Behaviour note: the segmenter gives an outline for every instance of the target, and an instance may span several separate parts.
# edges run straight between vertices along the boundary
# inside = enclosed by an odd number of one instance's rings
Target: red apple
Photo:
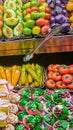
[[[26,8],[26,12],[25,10],[26,14],[32,13],[31,12],[31,8],[28,8],[27,10]]]
[[[36,11],[38,11],[38,7],[34,6],[31,8],[31,12]]]
[[[46,13],[50,13],[50,8],[49,7],[45,7],[45,11]]]
[[[51,17],[51,14],[47,13],[45,13],[45,18],[48,19]]]
[[[48,31],[49,27],[49,26],[46,25],[42,27],[41,30],[41,34],[45,35]]]

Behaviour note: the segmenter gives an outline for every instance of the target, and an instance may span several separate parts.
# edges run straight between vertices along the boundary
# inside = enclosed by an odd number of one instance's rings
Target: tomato
[[[48,65],[48,69],[49,71],[53,71],[54,64],[53,66],[53,64],[49,64],[51,65]]]
[[[34,11],[38,11],[38,7],[34,6],[31,8],[31,12]]]
[[[72,82],[72,78],[73,80],[72,75],[68,74],[66,74],[62,76],[62,80],[64,83],[68,83]]]
[[[47,79],[52,79],[53,71],[49,71],[47,77],[49,78]]]
[[[44,25],[50,25],[50,24],[49,20],[45,20],[44,23]]]
[[[62,82],[64,81],[57,81],[56,83],[56,87],[59,88],[66,88],[66,85]]]
[[[51,9],[48,7],[46,7],[45,10],[46,13],[50,13]]]
[[[51,14],[47,13],[45,13],[45,18],[48,19],[51,17]]]
[[[61,65],[59,69],[60,74],[68,74],[69,72],[69,67],[68,67],[65,65]]]
[[[73,89],[73,83],[72,81],[69,85],[68,83],[68,88],[71,89]]]
[[[70,65],[69,68],[69,73],[71,73],[72,75],[73,71],[73,65]]]
[[[58,81],[61,80],[61,76],[59,72],[54,72],[52,76],[52,78],[54,81]]]
[[[53,67],[53,71],[55,72],[59,72],[60,65],[59,64],[55,64]]]
[[[41,30],[41,34],[43,35],[47,33],[49,29],[49,26],[46,25],[42,27]]]
[[[55,82],[51,79],[50,79],[46,81],[46,86],[51,89],[55,88]]]

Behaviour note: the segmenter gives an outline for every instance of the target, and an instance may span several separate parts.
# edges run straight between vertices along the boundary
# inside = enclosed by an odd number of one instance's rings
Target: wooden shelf
[[[43,38],[32,38],[28,39],[18,40],[3,42],[0,42],[0,56],[4,56],[19,55],[23,55],[33,50],[33,48],[37,46],[42,39],[43,41]],[[36,54],[49,53],[53,53],[64,52],[68,52],[73,51],[73,35],[66,35],[62,36],[55,36],[50,40],[47,42],[39,49],[38,50],[36,53]]]

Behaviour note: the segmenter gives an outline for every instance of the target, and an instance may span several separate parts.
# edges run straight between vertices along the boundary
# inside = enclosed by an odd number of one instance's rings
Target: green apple
[[[39,9],[40,12],[45,12],[45,7],[44,6],[40,6]]]
[[[45,12],[39,12],[40,14],[40,18],[45,18]]]
[[[43,1],[42,6],[47,7],[48,7],[48,5],[45,1],[44,3]]]
[[[23,5],[23,9],[31,8],[30,7],[30,2],[27,2],[27,3]]]
[[[39,18],[40,17],[40,13],[36,11],[33,11],[31,14],[31,19],[35,20]]]
[[[35,1],[31,1],[30,3],[30,7],[36,6],[37,7],[38,6],[38,2],[34,0]]]

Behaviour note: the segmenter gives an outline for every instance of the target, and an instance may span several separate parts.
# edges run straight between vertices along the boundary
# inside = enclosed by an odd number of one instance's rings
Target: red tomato
[[[50,13],[51,9],[48,7],[46,7],[45,10],[46,13]]]
[[[35,6],[34,6],[31,8],[31,12],[36,11],[38,11],[38,8]]]
[[[54,72],[52,76],[52,78],[54,81],[58,81],[61,80],[61,76],[59,72]]]
[[[49,71],[47,77],[49,78],[47,79],[52,79],[53,71]]]
[[[46,13],[45,12],[45,17],[46,19],[50,19],[51,15],[52,14]]]
[[[61,65],[59,69],[60,74],[68,74],[69,72],[69,67],[68,67],[65,65]]]
[[[56,83],[56,87],[59,88],[66,88],[66,85],[61,81],[57,81]]]
[[[48,69],[49,71],[53,71],[54,64],[53,66],[53,64],[49,64],[51,65],[48,65]]]
[[[53,71],[55,72],[59,72],[60,65],[59,64],[55,64],[53,67]]]
[[[44,25],[49,25],[50,24],[49,20],[45,20],[44,23]]]
[[[73,71],[73,65],[70,65],[69,68],[69,73],[71,73],[72,75]]]
[[[55,82],[51,79],[50,79],[46,81],[46,86],[51,89],[55,88]]]
[[[27,14],[31,13],[31,8],[27,8],[29,9],[26,9],[25,13]]]
[[[49,29],[49,26],[46,25],[42,27],[41,30],[41,34],[43,35],[47,33]]]
[[[71,89],[73,89],[73,83],[72,81],[69,85],[68,83],[68,88]]]
[[[72,75],[68,74],[66,74],[62,76],[62,80],[64,83],[68,83],[72,82],[72,78],[73,80]]]

